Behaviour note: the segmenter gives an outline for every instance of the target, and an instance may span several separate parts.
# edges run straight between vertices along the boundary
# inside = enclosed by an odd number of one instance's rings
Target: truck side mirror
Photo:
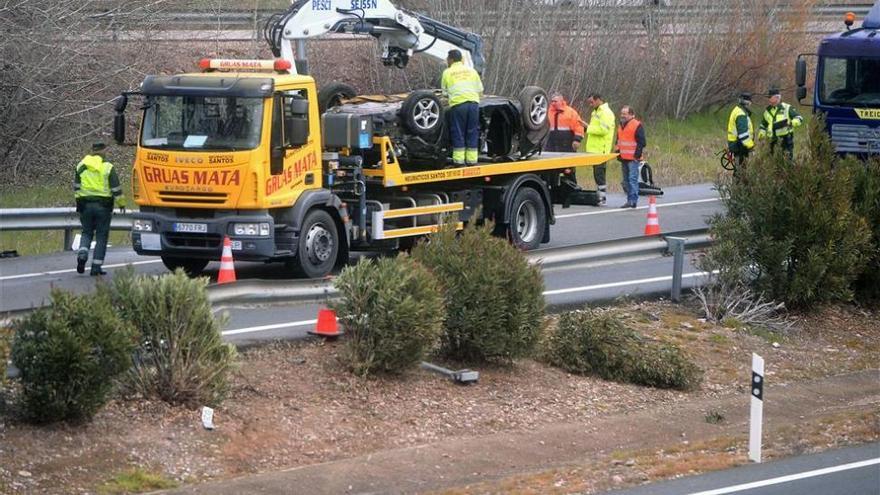
[[[285,119],[284,127],[286,136],[286,142],[289,147],[299,147],[307,144],[309,135],[309,128],[308,119],[301,117],[292,117]]]
[[[125,144],[126,124],[125,114],[118,112],[114,117],[113,129],[113,133],[114,139],[117,144],[121,145]]]
[[[806,87],[806,79],[807,69],[806,60],[800,57],[796,60],[796,85],[799,87]]]
[[[127,107],[128,99],[127,95],[123,94],[114,100],[114,108],[117,113],[121,113],[125,111]]]

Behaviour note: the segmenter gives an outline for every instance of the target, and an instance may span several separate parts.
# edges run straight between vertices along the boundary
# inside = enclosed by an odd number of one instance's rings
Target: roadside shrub
[[[675,345],[650,341],[623,323],[612,312],[587,309],[562,314],[556,327],[548,332],[542,344],[542,359],[549,364],[574,374],[596,375],[604,379],[660,388],[669,388],[686,390],[698,387],[702,379],[702,371]]]
[[[431,273],[403,253],[396,258],[374,260],[366,259],[353,266],[346,267],[335,281],[335,285],[340,292],[341,299],[331,304],[347,333],[343,359],[355,374],[365,376],[377,372],[400,373],[418,365],[425,355],[435,348],[442,330],[445,308],[438,283]]]
[[[40,309],[12,325],[15,332],[12,349],[12,361],[20,370],[20,410],[25,419],[37,423],[46,423],[64,420],[88,420],[104,405],[117,377],[130,367],[134,342],[132,328],[116,315],[107,298],[99,294],[79,296],[53,290],[51,307]]]
[[[190,279],[180,268],[172,274],[157,277],[135,274],[132,268],[115,273],[111,283],[100,287],[99,291],[111,300],[114,308],[127,321],[132,322],[138,333],[138,345],[132,366],[125,381],[129,391],[148,397],[155,397],[172,404],[191,406],[219,404],[227,390],[229,373],[234,367],[237,354],[234,346],[223,342],[220,329],[225,320],[214,318],[206,293],[207,278]]]
[[[869,226],[871,231],[871,245],[869,249],[869,259],[864,269],[856,282],[856,297],[861,301],[874,304],[880,303],[880,159],[875,159],[867,163],[851,162],[851,166],[855,168],[855,190],[853,205],[855,212],[863,218]]]
[[[448,224],[426,242],[418,244],[412,251],[412,257],[428,268],[443,284],[446,309],[445,331],[441,338],[441,352],[448,357],[463,361],[508,360],[530,355],[535,346],[541,329],[544,311],[543,280],[539,267],[530,265],[522,254],[506,241],[492,236],[491,226],[469,227],[459,234]]]
[[[728,273],[740,273],[747,285],[770,300],[784,302],[787,307],[807,307],[819,303],[851,300],[853,283],[867,263],[870,246],[870,234],[865,219],[853,212],[854,168],[835,155],[821,118],[814,118],[809,125],[809,142],[806,151],[789,161],[778,151],[772,154],[767,147],[762,147],[746,164],[738,179],[718,186],[728,213],[710,220],[711,233],[718,243],[709,250]]]
[[[0,326],[0,391],[3,391],[7,382],[7,368],[10,363],[10,358],[12,339],[13,334],[9,328]]]

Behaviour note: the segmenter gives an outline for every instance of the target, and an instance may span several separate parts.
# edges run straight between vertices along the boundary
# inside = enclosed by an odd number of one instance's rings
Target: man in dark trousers
[[[639,168],[643,155],[643,151],[646,145],[646,137],[644,127],[636,118],[631,106],[623,106],[620,111],[619,125],[618,129],[616,149],[619,154],[618,158],[621,162],[624,189],[627,195],[627,201],[620,208],[636,208],[639,194]]]
[[[794,130],[803,124],[803,117],[790,104],[782,102],[781,93],[777,87],[769,88],[768,95],[769,104],[763,114],[758,133],[759,138],[769,138],[772,150],[777,143],[781,143],[784,155],[789,159],[793,157],[794,145]]]
[[[728,121],[727,136],[728,148],[735,158],[736,162],[736,168],[733,175],[736,175],[736,171],[744,162],[751,152],[755,145],[753,124],[751,120],[751,111],[752,97],[751,93],[745,92],[740,95],[738,103],[731,111]]]
[[[483,85],[479,73],[474,69],[464,64],[461,51],[453,49],[448,52],[447,60],[448,68],[444,70],[441,80],[441,87],[448,100],[449,109],[447,114],[449,121],[449,130],[453,151],[452,155],[454,164],[458,166],[478,164],[479,140],[479,104],[483,91]]]
[[[90,271],[91,276],[105,275],[102,266],[104,262],[114,204],[124,209],[125,203],[118,177],[112,164],[105,161],[105,151],[106,147],[104,143],[94,143],[91,152],[77,165],[74,182],[76,204],[82,227],[80,246],[77,253],[77,273],[84,273],[92,240],[96,243]]]

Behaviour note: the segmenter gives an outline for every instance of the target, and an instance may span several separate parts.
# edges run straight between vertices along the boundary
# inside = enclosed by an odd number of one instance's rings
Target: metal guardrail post
[[[62,250],[65,251],[72,251],[72,229],[64,229],[63,243]]]
[[[684,255],[684,250],[687,239],[679,237],[665,237],[669,247],[669,251],[673,254],[673,274],[671,294],[672,301],[679,302],[681,298],[681,290]]]

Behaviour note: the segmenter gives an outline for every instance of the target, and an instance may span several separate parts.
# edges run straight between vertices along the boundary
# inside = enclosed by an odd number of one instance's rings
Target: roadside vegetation
[[[378,260],[363,259],[356,265],[345,268],[334,283],[342,298],[330,304],[346,333],[342,359],[354,374],[364,376],[377,373],[401,373],[415,368],[438,345],[446,313],[440,286],[436,277],[420,264],[405,254],[395,258],[386,258]]]
[[[880,199],[880,164],[861,162],[851,157],[843,159],[835,154],[821,119],[815,119],[809,124],[807,145],[788,161],[778,149],[774,154],[764,142],[735,179],[723,181],[719,187],[726,212],[711,219],[711,232],[716,241],[698,263],[704,271],[717,271],[710,284],[696,291],[708,317],[720,321],[730,318],[774,325],[775,314],[784,309],[809,309],[824,304],[853,301],[857,297],[867,304],[876,298],[877,267],[879,247],[877,231]]]

